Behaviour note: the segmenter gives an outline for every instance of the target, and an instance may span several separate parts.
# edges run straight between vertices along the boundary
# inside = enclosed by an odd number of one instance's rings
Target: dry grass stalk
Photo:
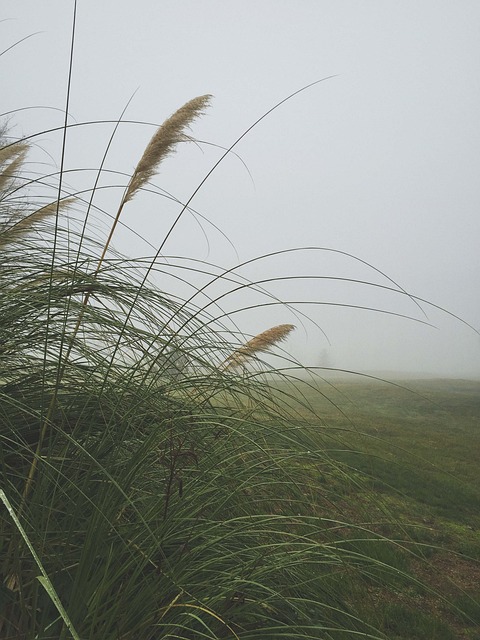
[[[195,118],[199,116],[204,112],[210,101],[210,95],[204,95],[192,99],[179,109],[161,125],[147,146],[133,174],[122,203],[129,202],[135,195],[155,173],[161,161],[172,152],[178,143],[187,139],[185,132]]]
[[[279,342],[283,341],[295,327],[291,324],[283,324],[271,328],[259,334],[234,351],[223,363],[223,368],[227,369],[240,366],[253,357],[256,353],[269,351],[268,349]]]
[[[73,202],[74,198],[67,198],[59,202],[54,201],[22,218],[15,223],[0,232],[0,248],[10,243],[18,240],[31,230],[36,224],[53,215],[65,209]]]

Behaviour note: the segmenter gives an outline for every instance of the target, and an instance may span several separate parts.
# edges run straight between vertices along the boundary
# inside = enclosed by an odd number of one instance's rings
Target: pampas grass
[[[208,314],[209,299],[200,307],[144,280],[144,270],[153,263],[124,259],[89,237],[88,228],[77,235],[68,210],[55,201],[29,215],[12,192],[21,166],[4,183],[2,215],[6,241],[0,255],[0,407],[1,416],[0,471],[4,502],[12,516],[0,519],[1,566],[3,602],[0,606],[0,634],[4,639],[91,638],[141,640],[156,638],[288,638],[323,637],[325,627],[364,632],[368,627],[333,598],[322,594],[320,583],[326,569],[339,565],[338,551],[328,546],[330,526],[316,514],[305,485],[304,459],[322,460],[309,426],[299,428],[272,399],[265,382],[231,376],[233,370],[286,338],[293,328],[289,323],[272,327],[236,349],[228,338],[236,330]],[[156,164],[151,149],[140,162],[134,196]],[[189,119],[207,104],[207,98],[200,98],[182,116],[176,139]],[[94,247],[102,254],[102,270],[91,268]],[[164,276],[176,268],[168,263],[154,268]],[[239,283],[231,272],[226,280],[234,288]],[[254,399],[255,417],[244,399]]]
[[[204,112],[210,103],[211,95],[203,95],[190,100],[180,108],[161,125],[150,141],[137,165],[127,188],[122,205],[132,199],[135,195],[155,174],[159,165],[167,156],[171,154],[179,143],[188,139],[184,131]]]
[[[3,191],[17,175],[18,170],[22,167],[25,160],[28,149],[27,143],[17,142],[4,147],[0,151],[0,191]]]
[[[0,191],[0,497],[8,513],[0,519],[0,637],[26,640],[75,637],[108,640],[334,639],[386,637],[356,603],[355,594],[364,593],[373,577],[388,588],[398,578],[409,581],[405,566],[398,561],[398,553],[413,553],[401,540],[391,541],[376,532],[371,514],[355,504],[356,522],[345,497],[350,482],[365,496],[368,496],[368,479],[329,455],[326,441],[343,451],[349,446],[323,424],[289,374],[277,369],[234,375],[287,338],[294,324],[277,324],[236,347],[238,329],[230,314],[217,307],[226,294],[209,297],[209,285],[223,281],[232,294],[248,288],[267,297],[267,305],[281,302],[262,288],[267,281],[247,282],[234,269],[214,269],[211,265],[156,257],[133,260],[108,250],[126,195],[116,210],[115,223],[106,242],[100,243],[94,234],[96,220],[89,220],[90,204],[81,231],[76,231],[81,198],[55,199],[47,206],[27,205],[32,193],[23,191],[24,141],[12,145],[2,140],[5,160],[3,190]],[[207,96],[196,99],[160,128],[139,162],[125,193],[131,199],[151,179],[159,163],[183,138],[186,125],[207,106]],[[194,288],[190,298],[178,295],[176,284],[190,284],[200,274],[207,283]],[[171,144],[161,143],[160,131],[166,126]],[[376,557],[378,546],[390,552]],[[162,290],[153,283],[161,275]],[[293,360],[285,360],[287,366],[299,367]]]
[[[242,366],[260,352],[266,352],[274,345],[286,339],[289,334],[295,327],[291,324],[283,324],[271,328],[257,335],[233,352],[225,361],[222,365],[224,369],[229,369]]]
[[[321,422],[285,373],[273,370],[287,384],[279,391],[261,371],[251,376],[234,376],[236,368],[247,365],[291,335],[294,324],[278,324],[236,347],[234,313],[250,308],[238,305],[230,314],[218,307],[227,294],[208,296],[220,280],[232,294],[249,288],[267,297],[269,304],[281,304],[257,283],[245,281],[236,271],[193,261],[156,260],[173,225],[153,257],[138,259],[119,255],[110,247],[124,205],[139,195],[164,161],[187,137],[186,130],[210,103],[206,94],[188,102],[162,124],[146,148],[111,216],[113,222],[106,242],[97,241],[94,200],[97,181],[86,206],[81,196],[66,199],[55,185],[51,204],[40,207],[22,179],[27,143],[0,138],[0,466],[1,498],[8,511],[0,520],[0,636],[5,639],[43,640],[73,637],[95,640],[184,640],[237,638],[243,640],[386,638],[356,607],[352,594],[364,591],[371,575],[398,579],[398,568],[343,543],[349,537],[389,542],[370,529],[368,516],[352,524],[342,487],[350,481],[367,493],[365,478],[331,458],[318,434]],[[180,297],[178,284],[193,286],[191,297]],[[79,231],[76,225],[83,206],[86,212]],[[326,438],[344,448],[326,428]],[[202,286],[191,285],[198,276],[206,281]],[[397,553],[403,544],[397,540],[392,545]],[[161,276],[162,290],[155,285],[155,277]]]
[[[25,215],[17,220],[13,219],[3,222],[0,232],[0,249],[6,245],[13,242],[17,242],[28,233],[35,230],[36,226],[39,223],[66,210],[74,202],[74,198],[67,198],[60,201],[55,201],[48,204],[27,215]]]
[[[124,206],[129,201],[140,191],[155,174],[161,162],[172,153],[179,143],[188,140],[185,131],[206,109],[210,101],[211,95],[203,95],[189,101],[179,109],[160,126],[150,141],[145,150],[133,173],[119,207],[98,263],[97,270],[99,270],[109,246]]]

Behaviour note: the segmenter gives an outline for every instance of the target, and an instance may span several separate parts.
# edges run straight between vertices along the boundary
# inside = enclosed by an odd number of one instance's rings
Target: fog
[[[70,123],[117,119],[131,97],[124,119],[152,124],[121,124],[106,162],[108,170],[131,172],[157,125],[191,97],[208,93],[214,96],[208,113],[193,125],[192,136],[226,148],[269,109],[300,88],[325,78],[281,105],[252,129],[212,174],[190,204],[213,224],[185,215],[165,245],[165,254],[209,261],[229,269],[260,255],[297,247],[311,249],[278,255],[240,268],[240,275],[256,280],[293,276],[301,278],[263,285],[284,301],[317,303],[296,305],[305,318],[278,304],[236,314],[235,320],[246,334],[256,334],[273,325],[292,322],[298,327],[285,346],[303,364],[361,371],[449,376],[480,376],[480,337],[468,324],[480,330],[479,274],[480,134],[480,6],[479,2],[302,0],[220,1],[78,0],[70,108]],[[8,115],[15,135],[21,136],[63,125],[73,10],[73,1],[3,0],[2,50],[24,37],[33,35],[2,55],[2,112],[37,107]],[[154,183],[185,202],[223,152],[217,146],[185,144],[162,167]],[[179,209],[169,200],[147,193],[126,208],[123,221],[158,247]],[[69,130],[66,167],[98,168],[114,124]],[[117,248],[133,256],[152,253],[151,247],[124,228],[114,241]],[[46,134],[34,156],[50,170],[55,157],[58,164],[60,136]],[[257,303],[260,297],[244,291],[224,301],[227,311]],[[118,201],[120,189],[98,195],[103,206]],[[94,173],[77,177],[86,185],[92,185]]]

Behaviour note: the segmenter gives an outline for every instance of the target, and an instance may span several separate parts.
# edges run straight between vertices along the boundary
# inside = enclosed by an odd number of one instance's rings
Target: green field
[[[475,638],[480,639],[480,424],[480,382],[461,380],[402,380],[389,383],[357,376],[315,383],[299,382],[278,385],[282,395],[291,404],[295,397],[298,420],[307,419],[316,429],[319,445],[337,467],[318,465],[312,472],[312,485],[319,515],[359,525],[355,534],[351,528],[334,527],[338,543],[378,560],[378,574],[345,577],[337,575],[338,589],[364,620],[369,620],[390,638]]]

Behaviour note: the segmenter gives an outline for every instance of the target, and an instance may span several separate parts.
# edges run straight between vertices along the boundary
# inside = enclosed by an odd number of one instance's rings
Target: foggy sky
[[[235,245],[236,252],[218,231],[204,223],[208,245],[198,224],[186,215],[167,243],[164,253],[204,260],[227,267],[273,251],[295,247],[324,247],[355,255],[393,279],[403,290],[445,308],[480,330],[479,273],[480,205],[480,2],[301,0],[104,1],[79,0],[70,108],[71,121],[116,120],[137,88],[124,119],[158,124],[190,98],[207,93],[214,95],[210,110],[193,128],[195,138],[227,147],[269,108],[301,87],[322,78],[335,75],[296,96],[269,115],[234,148],[241,158],[227,157],[192,202],[192,206],[218,226]],[[423,313],[410,298],[371,286],[335,281],[306,279],[271,285],[272,292],[286,301],[307,300],[364,306],[411,316],[420,322],[380,313],[325,304],[298,307],[315,321],[302,324],[288,309],[273,305],[235,318],[245,332],[254,334],[278,323],[293,322],[299,327],[286,346],[305,364],[335,366],[343,369],[420,372],[442,375],[480,375],[480,337],[460,322],[422,303]],[[73,6],[69,0],[2,2],[2,50],[25,36],[36,34],[1,57],[2,113],[33,105],[64,109]],[[362,262],[328,251],[308,250],[256,263],[240,273],[255,280],[290,275],[353,278],[387,286],[392,283]],[[216,147],[186,145],[164,163],[154,183],[185,201],[221,153]],[[157,247],[179,207],[147,193],[125,210],[125,221]],[[99,164],[113,124],[69,133],[66,166],[93,168]],[[147,125],[122,125],[107,161],[108,169],[131,172],[155,129]],[[61,111],[29,108],[10,117],[18,136],[62,125]],[[132,255],[147,255],[152,249],[123,229],[116,240],[116,247]],[[59,138],[51,134],[44,139],[36,159],[52,164],[49,154],[59,159]],[[225,300],[232,309],[258,299],[241,293],[236,301]],[[106,204],[118,201],[119,189],[101,196]],[[315,327],[318,322],[328,339]]]

